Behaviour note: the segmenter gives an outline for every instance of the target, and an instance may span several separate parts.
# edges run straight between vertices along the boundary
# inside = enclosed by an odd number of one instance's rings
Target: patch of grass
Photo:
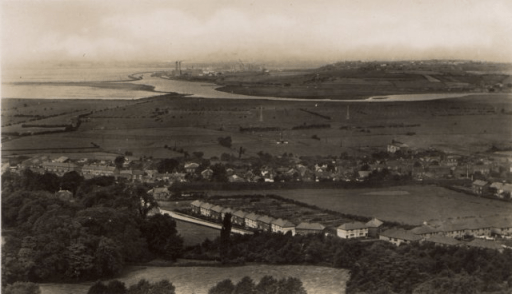
[[[227,267],[147,267],[134,271],[129,271],[118,279],[123,282],[128,286],[135,284],[143,278],[151,282],[156,282],[167,278],[176,288],[176,293],[187,293],[206,294],[208,290],[219,282],[225,279],[230,279],[235,283],[239,282],[244,276],[249,276],[255,281],[259,281],[264,275],[270,275],[277,279],[288,277],[295,277],[300,279],[308,293],[322,293],[324,294],[345,293],[346,283],[349,278],[349,274],[348,270],[317,266],[287,266],[265,265],[246,265],[248,266]],[[45,284],[41,285],[42,294],[66,294],[70,293],[79,294],[85,294],[92,283],[88,284]]]

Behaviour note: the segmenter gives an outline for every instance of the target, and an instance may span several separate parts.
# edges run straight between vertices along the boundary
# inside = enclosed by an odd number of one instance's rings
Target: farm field
[[[257,191],[257,194],[273,194],[292,199],[317,206],[321,208],[328,209],[344,213],[378,218],[383,220],[399,222],[412,225],[418,225],[425,221],[433,219],[443,219],[472,216],[492,216],[497,215],[508,216],[512,215],[512,203],[475,197],[435,186],[402,186],[378,189],[321,189],[271,190]],[[217,191],[211,195],[233,195],[254,194],[254,191]]]
[[[45,117],[54,116],[53,119],[58,118],[64,114],[84,113],[86,112],[95,111],[139,103],[139,101],[129,100],[106,100],[84,99],[63,100],[61,99],[14,99],[4,98],[1,100],[2,118],[2,126],[19,123],[21,121],[25,121],[27,122],[32,118],[39,116]],[[67,117],[60,121],[60,123],[67,123]],[[38,120],[32,123],[40,123],[44,120]]]
[[[208,290],[219,282],[225,279],[231,279],[235,284],[245,276],[250,276],[253,280],[258,281],[265,275],[270,275],[278,279],[289,277],[293,277],[300,278],[308,294],[339,294],[345,293],[346,283],[349,278],[349,274],[348,270],[316,266],[290,266],[268,265],[246,265],[248,266],[230,267],[141,267],[133,268],[118,279],[123,282],[128,286],[136,283],[143,278],[151,282],[156,282],[163,279],[168,279],[176,288],[176,293],[185,294],[191,293],[200,294],[206,294]],[[42,294],[85,294],[92,283],[83,283],[79,284],[41,284]]]
[[[292,153],[297,156],[306,155],[338,155],[344,152],[352,155],[362,149],[377,151],[382,150],[392,140],[398,140],[414,148],[436,147],[449,151],[468,153],[487,150],[491,146],[512,144],[511,104],[512,94],[491,95],[481,94],[468,97],[427,101],[405,102],[377,102],[359,103],[252,100],[207,99],[168,95],[133,101],[97,100],[93,106],[86,106],[82,100],[65,100],[52,104],[55,112],[59,113],[70,110],[76,102],[79,109],[94,110],[93,114],[84,119],[79,129],[73,132],[9,138],[3,142],[3,149],[13,153],[23,154],[18,149],[33,149],[90,147],[92,141],[101,147],[99,151],[119,153],[130,151],[136,156],[152,156],[156,158],[180,156],[164,146],[181,148],[188,152],[201,151],[207,158],[227,153],[235,155],[240,147],[247,149],[245,156],[255,156],[260,151],[278,155]],[[216,139],[231,135],[233,143],[232,148],[221,147]],[[33,116],[38,100],[28,100],[27,113]],[[327,128],[293,129],[309,125],[328,125]],[[288,144],[276,144],[281,136]],[[63,111],[56,111],[57,104]],[[248,130],[241,133],[241,127]],[[265,128],[275,128],[265,132]]]
[[[298,224],[304,222],[317,222],[327,227],[335,228],[344,223],[354,221],[354,219],[325,212],[321,210],[302,206],[295,203],[291,203],[272,197],[246,196],[248,197],[231,197],[219,199],[207,199],[206,202],[213,205],[217,205],[224,208],[228,207],[234,210],[242,210],[248,213],[255,213],[261,215],[266,215],[276,219],[285,219],[295,224]]]

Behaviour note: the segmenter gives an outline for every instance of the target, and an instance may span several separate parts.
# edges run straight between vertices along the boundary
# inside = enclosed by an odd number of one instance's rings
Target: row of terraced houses
[[[326,227],[320,223],[314,222],[303,222],[295,224],[288,220],[280,218],[274,218],[270,216],[239,210],[235,210],[231,208],[212,204],[198,200],[191,202],[192,213],[209,218],[215,221],[221,221],[229,212],[232,216],[232,224],[252,230],[256,230],[285,233],[291,232],[292,235],[299,234],[325,233]],[[357,222],[350,222],[340,225],[337,229],[337,236],[346,239],[357,238],[376,237],[379,229],[383,222],[377,219],[373,219],[367,223]]]
[[[397,245],[415,242],[431,242],[437,245],[446,246],[463,246],[494,249],[500,251],[504,248],[494,241],[493,236],[498,235],[504,238],[512,238],[512,217],[491,217],[486,219],[480,218],[465,218],[453,220],[426,222],[422,225],[409,230],[393,228],[380,233],[383,222],[375,218],[366,223],[360,222],[346,222],[336,228],[336,235],[342,239],[363,238],[377,238]],[[285,233],[291,232],[292,235],[298,234],[329,233],[328,229],[320,223],[304,222],[295,224],[288,220],[236,209],[221,206],[198,200],[191,202],[192,213],[205,217],[217,222],[222,220],[227,213],[231,213],[233,224],[251,230],[256,230]],[[463,238],[470,236],[476,239],[470,242],[459,241]]]
[[[503,247],[495,241],[493,236],[500,236],[508,239],[512,238],[512,217],[499,217],[480,218],[465,218],[453,220],[427,222],[410,230],[396,229],[391,229],[380,233],[379,239],[387,241],[396,245],[405,244],[413,242],[431,242],[437,245],[444,246],[464,246],[493,249],[501,251]],[[463,242],[462,239],[467,237],[476,238],[470,242]]]

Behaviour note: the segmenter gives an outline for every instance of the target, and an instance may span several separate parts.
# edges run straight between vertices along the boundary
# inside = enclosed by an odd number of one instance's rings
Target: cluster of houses
[[[237,226],[251,230],[255,230],[285,233],[291,232],[292,235],[314,234],[326,232],[326,226],[317,222],[303,222],[295,224],[288,220],[280,218],[274,218],[270,216],[242,210],[236,210],[228,207],[224,207],[195,199],[191,204],[192,213],[212,220],[217,222],[222,220],[228,212],[232,215],[232,223]],[[377,219],[373,219],[367,223],[357,222],[351,222],[345,223],[336,228],[336,235],[344,239],[376,237],[379,229],[383,222]]]
[[[470,218],[442,221],[435,221],[427,222],[410,230],[398,229],[395,228],[384,231],[379,234],[379,239],[387,241],[396,245],[407,244],[413,242],[430,242],[442,246],[463,246],[503,250],[503,246],[493,241],[495,236],[498,235],[508,239],[512,239],[512,216],[508,217]],[[468,237],[474,240],[468,242],[460,241]]]
[[[87,179],[103,176],[112,176],[118,179],[126,179],[126,180],[152,183],[160,181],[168,182],[185,181],[186,172],[160,173],[155,169],[151,168],[139,169],[133,169],[129,168],[129,162],[127,162],[120,168],[114,166],[111,160],[99,160],[89,163],[87,159],[75,160],[71,160],[67,157],[63,156],[52,160],[45,156],[40,157],[36,157],[14,165],[7,163],[2,166],[2,173],[9,170],[15,173],[27,168],[37,173],[43,174],[49,172],[61,176],[69,172],[77,172]],[[192,166],[198,166],[195,162]],[[190,172],[190,168],[186,170]]]
[[[503,251],[503,246],[493,241],[496,234],[505,238],[512,238],[512,215],[511,217],[473,218],[466,218],[454,220],[426,222],[422,225],[409,230],[397,228],[392,228],[381,232],[382,221],[374,218],[367,222],[347,222],[340,225],[336,228],[336,236],[343,239],[366,238],[380,239],[396,245],[407,244],[413,242],[430,242],[442,246],[464,246],[493,249]],[[232,217],[232,224],[250,230],[254,230],[296,234],[332,234],[334,232],[319,222],[303,222],[295,224],[288,220],[280,218],[274,218],[270,216],[221,206],[198,200],[191,202],[192,213],[218,223],[229,213]],[[465,242],[460,240],[471,237],[473,241]]]
[[[229,182],[253,182],[296,181],[306,182],[323,181],[365,181],[370,177],[372,172],[380,172],[386,170],[391,176],[410,176],[418,180],[429,179],[471,179],[473,175],[478,174],[478,178],[489,179],[492,174],[500,180],[507,180],[512,172],[512,155],[497,153],[474,156],[466,156],[454,154],[447,154],[434,150],[413,150],[404,143],[393,141],[386,148],[388,156],[379,159],[366,156],[329,159],[322,160],[288,157],[286,163],[271,165],[267,165],[254,169],[248,161],[238,160],[227,163],[223,161],[211,159],[211,165],[218,163],[226,164],[226,172]],[[201,167],[198,160],[192,159],[181,164],[178,170],[171,173],[160,173],[154,168],[157,162],[152,160],[139,161],[138,168],[133,168],[129,160],[125,161],[123,167],[116,168],[112,162],[107,160],[97,160],[92,163],[87,160],[72,160],[63,156],[53,160],[41,157],[30,159],[16,165],[2,166],[3,171],[29,168],[38,173],[50,172],[60,175],[73,171],[79,172],[86,178],[101,176],[110,176],[135,181],[153,183],[162,181],[168,183],[201,180],[210,180],[215,172],[209,167]],[[498,190],[497,195],[506,195],[502,191],[510,191],[510,184],[490,183],[488,188]],[[397,152],[402,152],[405,156],[396,156]]]
[[[492,182],[481,180],[475,180],[472,184],[472,192],[477,195],[482,196],[494,196],[501,199],[510,199],[512,194],[512,184],[504,182]]]

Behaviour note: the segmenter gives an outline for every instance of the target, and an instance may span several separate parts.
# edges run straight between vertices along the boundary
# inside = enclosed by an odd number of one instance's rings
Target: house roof
[[[325,228],[326,227],[319,223],[315,223],[301,222],[296,228],[296,229],[301,230],[312,230],[323,231]]]
[[[461,242],[453,238],[442,235],[433,235],[425,240],[425,241],[432,242],[437,244],[450,245],[459,245],[460,243]]]
[[[215,205],[211,204],[205,202],[203,203],[202,203],[200,207],[206,209],[210,209]]]
[[[473,185],[480,186],[484,186],[488,184],[486,181],[480,180],[475,180],[473,183]]]
[[[112,166],[96,165],[85,165],[82,167],[82,171],[89,171],[87,170],[96,171],[111,171],[113,172],[116,168]]]
[[[225,213],[223,214],[229,213],[233,214],[233,210],[232,209],[228,207],[229,208],[223,208],[221,211],[221,213]]]
[[[371,172],[372,171],[358,171],[359,178],[360,177],[369,177],[369,176]]]
[[[224,208],[218,205],[216,205],[212,207],[211,210],[215,212],[219,212],[220,213]]]
[[[235,174],[234,174],[230,176],[229,175],[228,180],[231,182],[245,182],[245,179]]]
[[[499,182],[495,182],[491,184],[490,187],[493,188],[497,189],[498,190],[503,189],[501,188],[505,185],[504,184]]]
[[[68,157],[62,156],[54,160],[54,162],[58,162],[63,163],[69,159]]]
[[[395,141],[390,144],[388,145],[402,148],[407,148],[408,146],[408,145],[398,141]]]
[[[242,218],[246,217],[246,216],[248,213],[241,210],[238,210],[232,214],[237,217]]]
[[[380,227],[383,223],[383,222],[375,218],[373,218],[373,219],[366,223],[366,227],[371,228],[375,228]]]
[[[71,196],[73,195],[72,192],[71,192],[68,190],[60,190],[55,193],[58,195],[62,195],[60,194],[65,195],[71,195]]]
[[[193,163],[189,163],[185,164],[184,168],[186,169],[195,168],[196,168],[200,165],[196,163],[191,162]]]
[[[492,227],[485,219],[479,218],[467,218],[465,219],[459,219],[448,221],[443,222],[439,227],[436,227],[437,230],[445,232],[454,231],[471,230],[487,228]]]
[[[512,192],[512,184],[504,184],[502,188],[503,191]]]
[[[259,217],[260,219],[260,215],[254,213],[250,213],[246,215],[245,218],[248,219],[256,221]]]
[[[339,226],[338,229],[345,230],[362,229],[367,228],[365,224],[361,222],[351,222],[349,223],[345,223]]]
[[[262,217],[258,218],[258,221],[268,224],[269,224],[275,219],[266,215],[263,215],[265,216],[260,216]]]
[[[474,240],[466,244],[471,247],[475,247],[482,248],[500,250],[504,248],[499,244],[493,241],[489,241],[481,239],[474,239]]]
[[[404,240],[409,241],[418,241],[422,239],[422,237],[405,230],[401,229],[391,229],[386,231],[385,231],[380,234],[382,236]]]
[[[62,168],[74,168],[78,167],[76,164],[68,162],[69,163],[57,162],[45,162],[41,165],[43,165],[43,167],[47,167]]]
[[[273,220],[272,223],[273,224],[280,227],[284,228],[295,227],[295,225],[289,221],[288,220],[284,220],[280,218]]]
[[[167,173],[157,173],[153,175],[155,176],[153,177],[158,178],[170,178],[171,174]]]
[[[419,235],[434,233],[438,231],[433,227],[426,225],[421,225],[423,226],[416,227],[410,230],[409,231],[414,234]]]
[[[164,192],[168,193],[169,191],[167,187],[157,187],[153,189],[153,193],[164,193]]]
[[[203,202],[199,200],[196,200],[192,202],[191,205],[192,206],[200,207],[203,203]]]

